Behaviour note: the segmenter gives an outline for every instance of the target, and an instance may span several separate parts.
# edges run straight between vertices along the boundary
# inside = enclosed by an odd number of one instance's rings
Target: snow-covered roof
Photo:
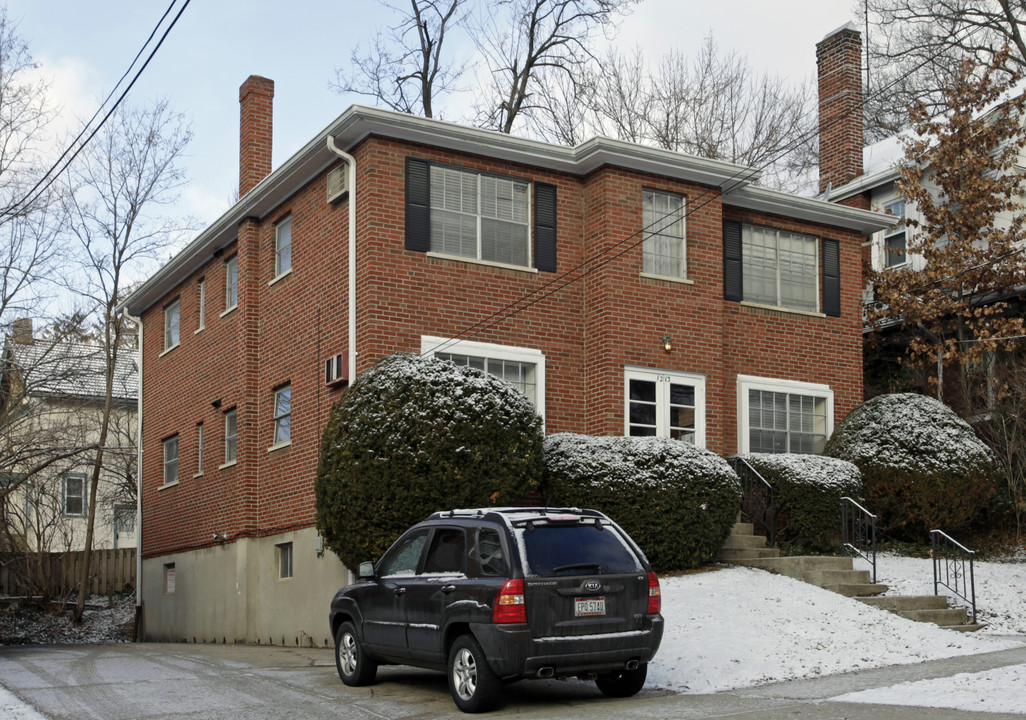
[[[102,346],[98,344],[77,342],[52,341],[36,339],[31,345],[8,341],[6,355],[23,374],[22,379],[32,395],[43,395],[88,398],[97,398],[105,396],[105,377],[106,361]],[[123,349],[119,354],[115,367],[113,397],[122,400],[134,401],[137,396],[138,374],[134,351]]]

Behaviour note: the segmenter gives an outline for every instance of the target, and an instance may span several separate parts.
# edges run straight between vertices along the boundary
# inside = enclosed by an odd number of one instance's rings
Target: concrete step
[[[871,579],[869,571],[859,570],[812,570],[805,573],[802,577],[804,581],[821,587],[825,587],[829,585],[846,584],[869,584]]]
[[[731,533],[733,535],[754,535],[754,523],[741,522],[739,521],[734,523]]]
[[[944,608],[946,609],[916,610],[896,611],[899,615],[918,622],[928,622],[943,626],[954,626],[961,625],[967,622],[968,616],[965,608]]]
[[[986,627],[986,624],[976,623],[966,623],[959,625],[941,625],[940,628],[960,632],[974,632],[983,628]]]
[[[859,598],[860,602],[890,611],[899,611],[944,609],[948,607],[946,596],[930,595],[920,595],[918,596],[884,596]]]
[[[718,558],[721,562],[725,562],[746,565],[759,560],[775,558],[779,556],[779,550],[775,548],[734,548],[722,547],[719,552]]]
[[[889,589],[887,585],[866,583],[837,583],[822,586],[823,588],[851,598],[861,598],[867,596],[881,595]]]
[[[852,558],[842,557],[820,556],[792,556],[790,557],[764,557],[759,559],[747,560],[741,563],[747,566],[760,568],[768,571],[802,580],[805,574],[812,571],[853,570]]]
[[[722,547],[727,548],[762,548],[766,547],[766,540],[765,536],[757,535],[743,535],[733,534],[728,536]]]

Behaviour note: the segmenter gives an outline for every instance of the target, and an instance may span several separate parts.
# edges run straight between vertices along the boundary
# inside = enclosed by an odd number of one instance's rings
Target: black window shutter
[[[724,300],[739,301],[743,300],[742,259],[742,225],[739,221],[723,220],[724,269]]]
[[[406,158],[406,186],[405,249],[426,253],[430,249],[430,195],[429,162],[413,158]]]
[[[534,264],[539,271],[556,272],[557,268],[556,228],[557,218],[556,185],[537,181],[534,185],[535,203],[534,226]]]
[[[841,316],[839,241],[835,239],[822,238],[822,311],[829,316]]]

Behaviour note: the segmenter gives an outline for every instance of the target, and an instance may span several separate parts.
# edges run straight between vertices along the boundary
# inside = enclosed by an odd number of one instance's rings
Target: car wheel
[[[490,668],[479,644],[472,635],[466,634],[457,638],[450,649],[447,666],[449,687],[453,700],[460,710],[471,713],[485,712],[493,708],[498,701],[501,688],[501,681]]]
[[[376,675],[378,664],[367,656],[357,635],[356,629],[352,622],[346,621],[338,628],[335,638],[335,655],[337,671],[343,683],[349,686],[360,686],[372,683]]]
[[[596,685],[603,694],[610,697],[628,697],[636,694],[643,688],[647,675],[647,664],[642,664],[634,670],[621,670],[599,675],[596,679]]]

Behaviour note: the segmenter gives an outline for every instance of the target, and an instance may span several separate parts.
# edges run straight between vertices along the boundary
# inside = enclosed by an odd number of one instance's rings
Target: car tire
[[[642,664],[634,670],[621,670],[599,675],[596,679],[596,685],[603,694],[610,697],[629,697],[638,693],[644,686],[647,675],[647,664]]]
[[[343,683],[348,686],[361,686],[370,684],[374,681],[378,667],[378,663],[368,657],[364,650],[355,628],[352,622],[346,621],[340,625],[335,636],[335,656],[337,671]]]
[[[450,648],[447,665],[448,684],[453,699],[458,708],[464,712],[473,713],[487,712],[497,704],[501,690],[501,681],[488,664],[483,651],[476,639],[471,634],[464,634],[456,639]]]

